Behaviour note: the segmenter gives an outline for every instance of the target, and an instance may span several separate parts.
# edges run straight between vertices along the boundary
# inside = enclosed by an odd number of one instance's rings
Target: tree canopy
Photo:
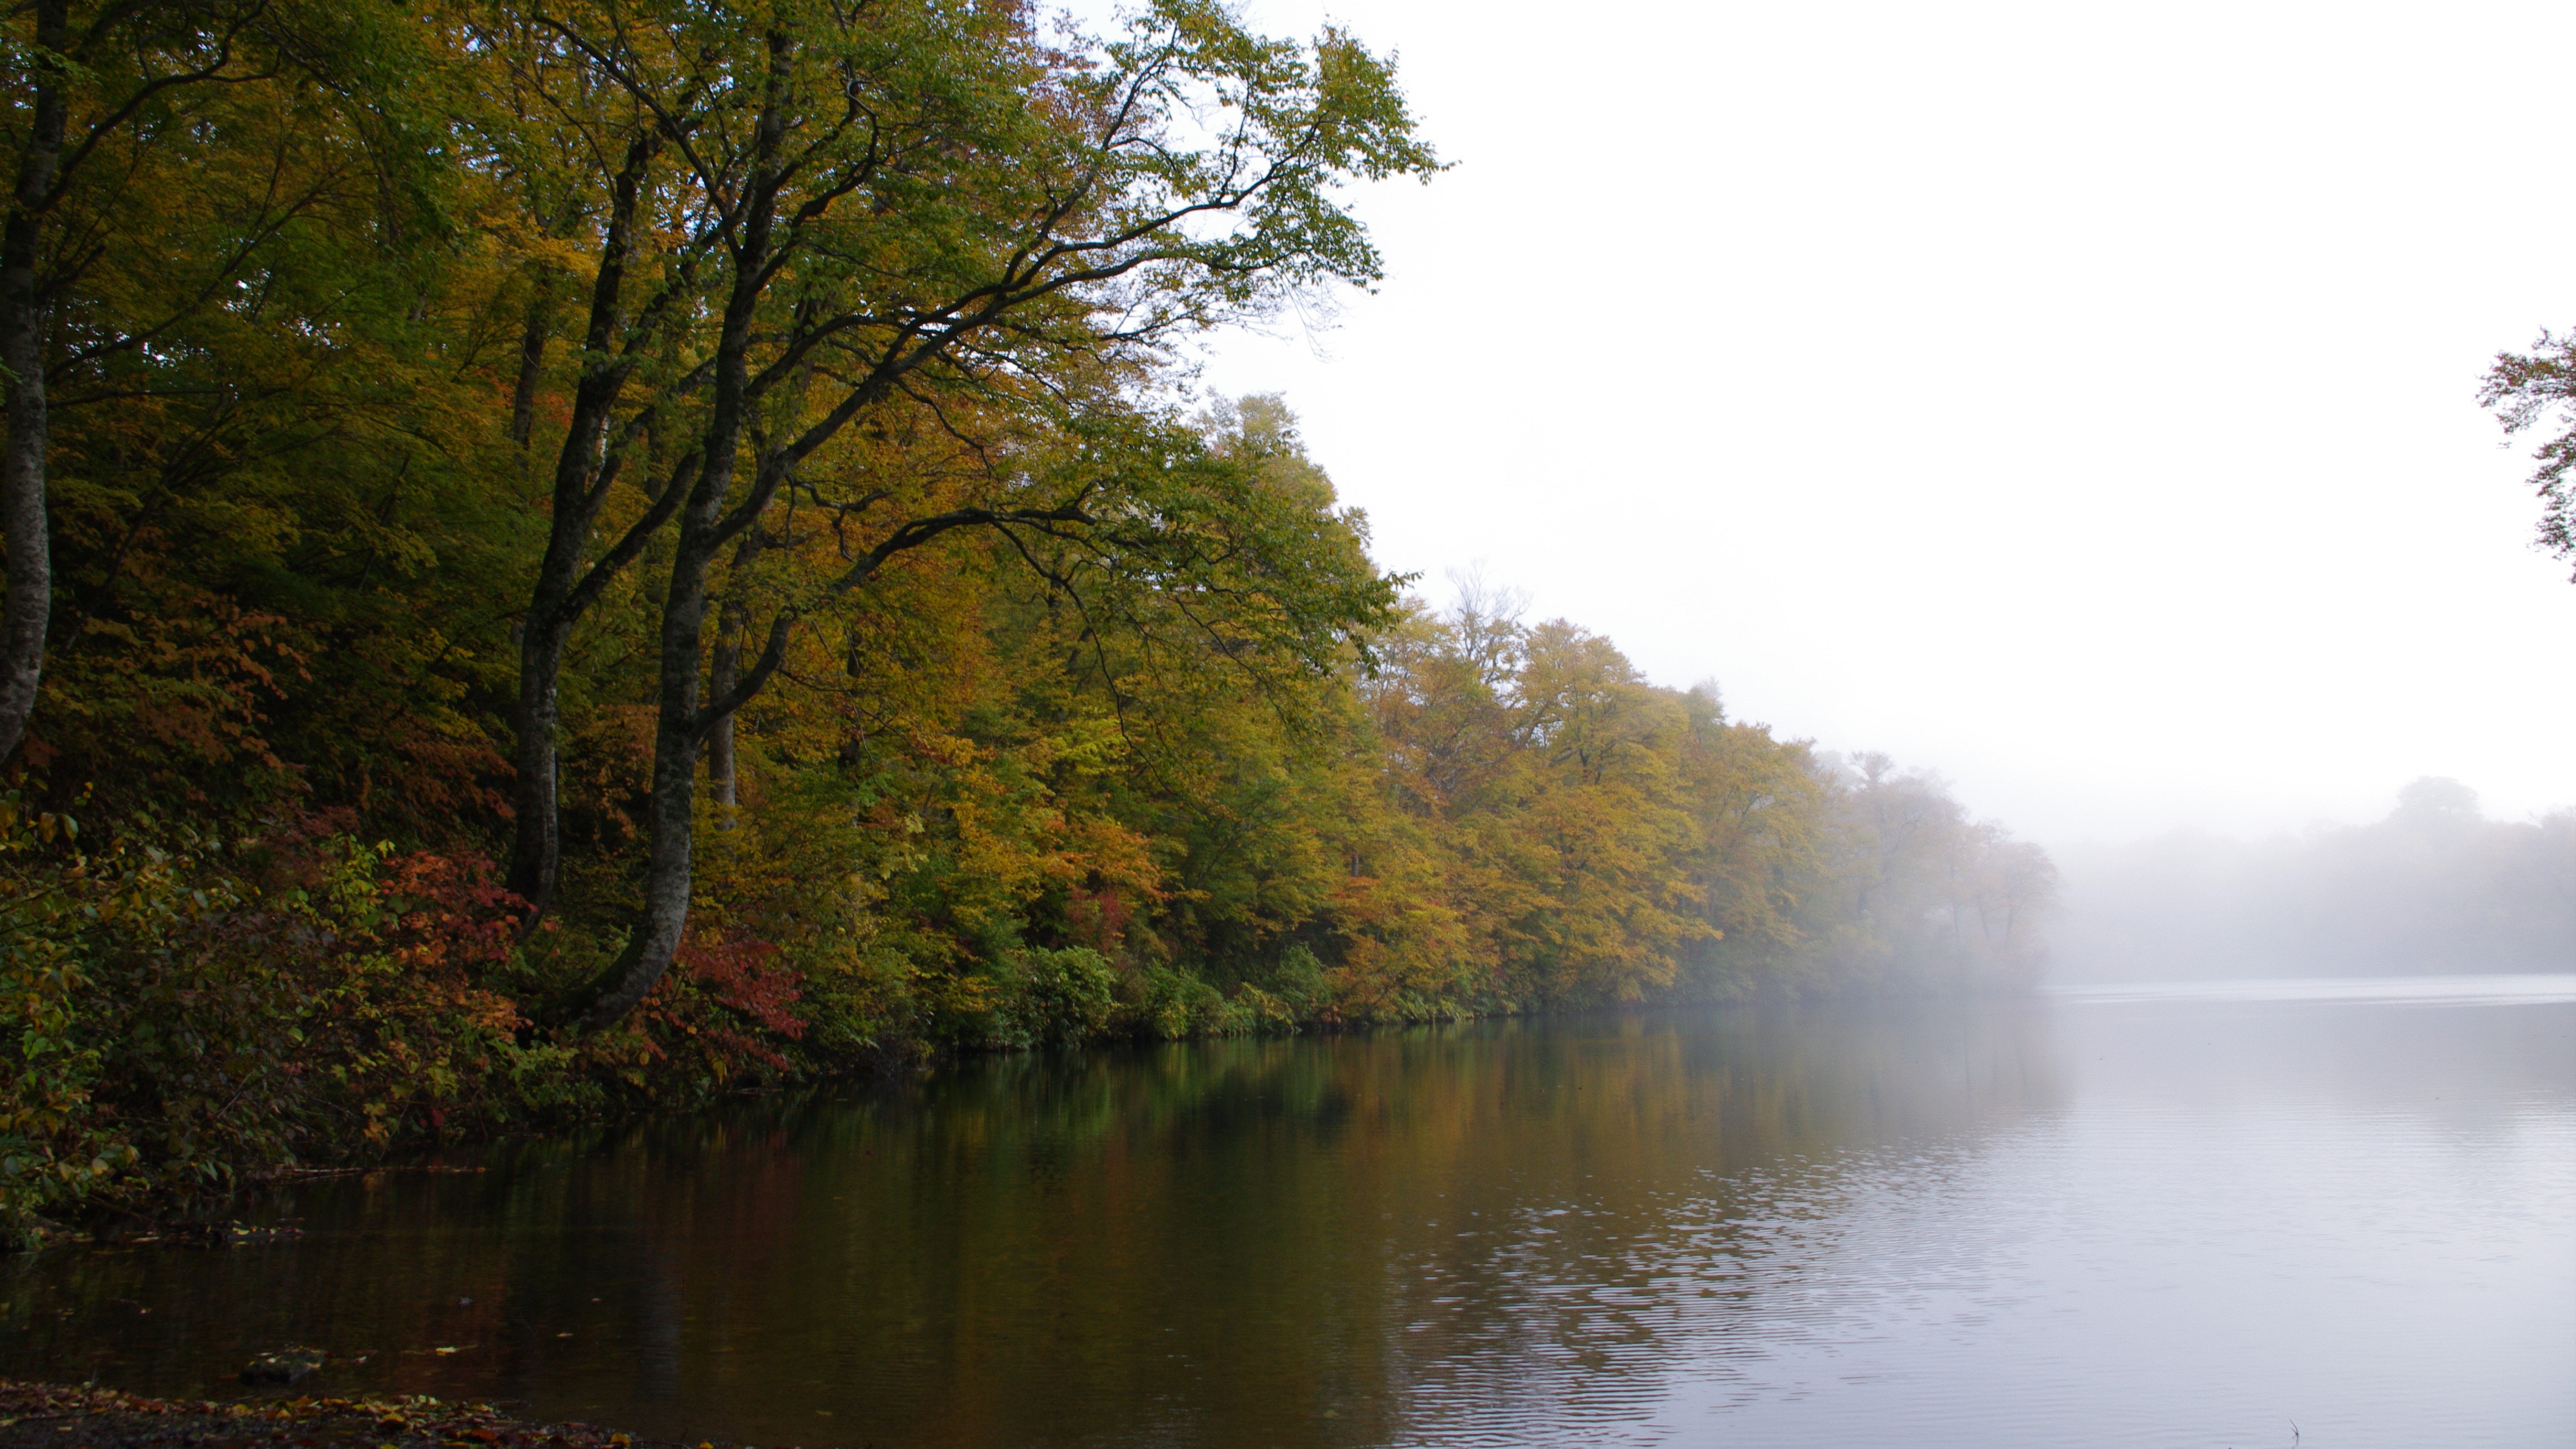
[[[2542,440],[2534,454],[2536,466],[2529,480],[2542,505],[2535,542],[2571,565],[2576,565],[2576,334],[2556,335],[2544,330],[2529,353],[2500,353],[2482,383],[2479,402],[2495,413],[2509,436],[2555,424],[2555,434]]]
[[[2012,984],[2037,969],[2047,862],[1884,761],[1841,762],[1726,715],[1715,691],[1658,687],[1604,638],[1480,590],[1441,610],[1381,568],[1281,399],[1195,396],[1179,343],[1381,271],[1350,188],[1439,171],[1384,58],[1344,31],[1279,41],[1205,0],[1158,0],[1098,37],[1055,31],[1033,6],[961,0],[470,0],[306,6],[299,0],[44,0],[11,14],[5,143],[15,179],[0,280],[7,433],[0,988],[25,1031],[0,1129],[0,1197],[19,1214],[96,1191],[183,1192],[245,1171],[487,1125],[846,1069],[886,1051],[1391,1021],[1597,1003]]]

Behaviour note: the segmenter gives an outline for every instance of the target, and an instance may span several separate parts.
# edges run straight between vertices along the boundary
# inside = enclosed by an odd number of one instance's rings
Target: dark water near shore
[[[2312,983],[2076,994],[1911,1011],[1677,1012],[965,1063],[902,1091],[751,1105],[587,1143],[520,1147],[475,1173],[393,1173],[308,1185],[272,1209],[308,1229],[301,1242],[217,1252],[153,1246],[49,1254],[0,1268],[0,1374],[220,1395],[251,1353],[302,1342],[369,1357],[308,1387],[521,1399],[535,1417],[601,1420],[657,1436],[819,1446],[1709,1444],[1807,1446],[2267,1445],[2346,1446],[2576,1445],[2576,976],[2319,988]]]

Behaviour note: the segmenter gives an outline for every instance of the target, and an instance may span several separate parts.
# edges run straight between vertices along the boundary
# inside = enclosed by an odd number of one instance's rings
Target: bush
[[[1078,1043],[1106,1032],[1116,1011],[1117,974],[1105,959],[1093,949],[1076,947],[1058,950],[1024,949],[1009,951],[979,973],[985,989],[980,993],[981,1033],[984,1045],[1009,1048]]]
[[[102,848],[86,850],[69,818],[29,812],[15,794],[0,800],[0,994],[18,1035],[0,1047],[0,1231],[24,1242],[68,1212],[190,1203],[232,1191],[241,1181],[312,1160],[380,1154],[397,1144],[516,1114],[528,1083],[563,1075],[571,1049],[522,1039],[516,1002],[477,981],[513,952],[517,903],[491,881],[488,864],[355,842],[322,818],[243,842],[141,820]]]
[[[1313,1017],[1331,1004],[1332,993],[1324,966],[1311,949],[1301,942],[1287,947],[1270,976],[1267,994],[1277,997],[1299,1016]]]
[[[1151,1039],[1176,1040],[1196,1036],[1244,1035],[1256,1030],[1259,1018],[1252,1002],[1229,1001],[1212,986],[1195,975],[1152,966],[1137,979],[1139,992],[1126,1013],[1131,1034]]]
[[[131,1168],[139,1154],[97,1109],[93,1095],[105,1072],[103,1052],[80,1028],[82,1011],[94,988],[72,943],[83,927],[97,920],[102,901],[75,882],[17,869],[25,856],[76,839],[76,827],[61,817],[28,813],[15,793],[0,801],[0,862],[10,869],[0,901],[0,1006],[16,1036],[0,1049],[7,1076],[0,1099],[0,1232],[21,1243],[33,1237],[47,1214],[76,1207],[109,1187],[117,1172]],[[103,901],[112,921],[117,902],[111,895]]]

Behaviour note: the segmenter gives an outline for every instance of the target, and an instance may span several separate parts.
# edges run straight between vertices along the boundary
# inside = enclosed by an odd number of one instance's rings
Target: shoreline
[[[1079,1041],[1011,1044],[901,1041],[853,1059],[844,1067],[791,1079],[736,1087],[686,1102],[638,1103],[603,1112],[527,1119],[504,1126],[467,1128],[448,1141],[411,1143],[371,1160],[331,1159],[277,1166],[243,1175],[223,1194],[181,1203],[151,1199],[88,1203],[54,1217],[31,1216],[16,1240],[0,1232],[0,1262],[89,1247],[173,1242],[220,1250],[290,1240],[301,1231],[243,1223],[282,1189],[320,1180],[382,1174],[478,1174],[491,1170],[484,1157],[512,1142],[568,1142],[608,1136],[753,1100],[903,1090],[933,1072],[970,1063],[1039,1056],[1151,1050],[1212,1043],[1372,1036],[1381,1033],[1469,1028],[1484,1024],[1570,1017],[1629,1017],[1706,1009],[1797,1010],[1830,999],[1748,992],[1743,995],[1646,1002],[1533,1005],[1414,1017],[1301,1021],[1288,1028],[1240,1031],[1196,1030],[1174,1037],[1107,1034]],[[1840,999],[1847,1005],[1857,1001],[2030,999],[2041,993],[2027,985],[1988,990],[1869,993]]]
[[[585,1422],[542,1423],[520,1418],[491,1402],[446,1402],[429,1396],[357,1398],[301,1396],[234,1400],[165,1400],[100,1386],[0,1380],[0,1449],[250,1449],[254,1446],[292,1446],[296,1449],[506,1449],[690,1449],[683,1441],[652,1440]],[[745,1449],[703,1440],[694,1449]]]

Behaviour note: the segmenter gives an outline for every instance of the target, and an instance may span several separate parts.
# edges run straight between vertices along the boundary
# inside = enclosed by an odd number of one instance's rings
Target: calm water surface
[[[608,1421],[656,1436],[818,1446],[1707,1444],[1805,1446],[2271,1445],[2340,1446],[2576,1446],[2576,977],[2102,989],[1923,1012],[1673,1013],[966,1063],[899,1092],[775,1103],[495,1156],[481,1173],[390,1173],[311,1185],[273,1208],[308,1228],[301,1242],[220,1252],[154,1247],[55,1253],[0,1269],[0,1374],[101,1380],[160,1393],[224,1393],[250,1353],[300,1342],[367,1356],[313,1386],[521,1399],[535,1415]]]

